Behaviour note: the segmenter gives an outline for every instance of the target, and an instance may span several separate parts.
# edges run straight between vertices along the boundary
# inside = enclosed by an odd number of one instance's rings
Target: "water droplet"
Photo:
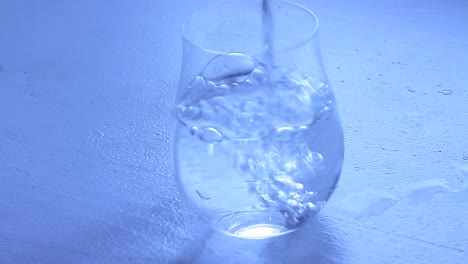
[[[407,196],[410,201],[416,203],[425,202],[431,199],[435,194],[440,193],[447,193],[452,192],[445,181],[437,180],[430,179],[423,182],[418,182],[420,183],[415,184],[409,188]]]
[[[414,93],[417,91],[413,88],[409,86],[406,86],[406,88],[409,92]]]
[[[196,192],[199,197],[200,198],[204,200],[209,200],[212,198],[203,195],[199,190],[196,190]]]
[[[467,161],[468,161],[468,154],[463,153],[462,156],[462,160]]]
[[[345,200],[344,209],[349,213],[355,217],[360,218],[378,215],[382,214],[386,210],[395,204],[397,201],[395,197],[382,191],[374,190],[367,190],[357,194],[352,195]]]
[[[229,80],[232,82],[241,82],[247,79],[248,75],[254,70],[257,63],[254,59],[246,55],[239,53],[228,53],[230,54],[220,55],[216,57],[211,61],[207,65],[203,71],[202,74],[205,78],[210,80],[217,81],[223,80],[224,81]]]
[[[453,94],[453,91],[451,90],[441,90],[440,93],[444,95],[449,95]]]

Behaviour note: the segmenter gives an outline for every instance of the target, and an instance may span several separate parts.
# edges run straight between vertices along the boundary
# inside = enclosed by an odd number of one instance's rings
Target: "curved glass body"
[[[275,25],[273,40],[274,44],[272,65],[266,65],[263,40],[261,3],[257,1],[228,1],[207,8],[191,17],[183,26],[184,43],[182,67],[175,108],[176,114],[171,141],[174,166],[178,184],[188,201],[215,229],[233,236],[256,239],[278,236],[293,231],[322,208],[333,192],[340,175],[343,158],[343,136],[334,96],[330,88],[322,62],[316,33],[318,26],[316,17],[305,8],[288,2],[273,1],[271,7]]]

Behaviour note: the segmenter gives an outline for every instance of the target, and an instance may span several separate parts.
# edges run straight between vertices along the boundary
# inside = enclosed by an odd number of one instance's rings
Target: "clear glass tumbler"
[[[293,3],[281,1],[271,1],[271,10],[275,26],[273,34],[274,58],[272,65],[265,65],[267,60],[264,51],[261,2],[254,0],[244,1],[227,1],[206,8],[192,16],[183,26],[183,61],[176,101],[174,126],[171,140],[173,160],[177,182],[186,199],[215,229],[232,236],[254,239],[262,239],[289,233],[305,222],[323,207],[335,189],[341,170],[344,152],[343,133],[333,94],[323,67],[317,36],[318,22],[315,15],[303,7]]]

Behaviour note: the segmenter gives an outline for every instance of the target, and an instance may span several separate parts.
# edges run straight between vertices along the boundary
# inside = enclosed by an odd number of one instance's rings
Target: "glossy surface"
[[[0,3],[0,263],[418,263],[465,263],[468,258],[468,189],[467,86],[468,8],[465,1],[358,1],[301,1],[319,16],[322,53],[339,106],[345,131],[346,152],[344,169],[338,190],[318,217],[299,232],[269,241],[241,241],[216,234],[205,228],[182,204],[170,171],[168,136],[171,111],[182,53],[179,26],[196,8],[211,1],[113,1],[112,5],[93,1],[7,1]]]

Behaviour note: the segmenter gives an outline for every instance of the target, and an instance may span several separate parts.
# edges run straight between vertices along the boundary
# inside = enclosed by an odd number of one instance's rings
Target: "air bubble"
[[[308,200],[312,199],[315,195],[315,193],[311,191],[307,192],[306,192],[303,198],[303,200]]]
[[[280,141],[290,141],[294,136],[296,131],[295,130],[293,127],[280,127],[276,129],[273,135],[274,139]]]
[[[199,108],[195,106],[189,106],[179,105],[177,106],[179,118],[182,120],[193,119],[191,120],[199,118],[201,116],[201,112]]]
[[[283,168],[286,172],[291,173],[298,169],[298,164],[297,160],[293,159],[295,160],[291,160],[284,163]]]
[[[293,199],[297,201],[301,200],[301,198],[302,198],[300,194],[296,192],[290,192],[289,196]]]
[[[229,86],[225,85],[227,84],[221,84],[223,85],[219,85],[216,90],[216,94],[219,96],[221,96],[226,95],[229,91]]]
[[[191,126],[189,130],[191,134],[192,135],[197,137],[201,140],[207,143],[218,143],[222,141],[223,137],[221,133],[216,129],[212,127],[202,127],[200,128],[195,126]]]
[[[277,176],[276,175],[275,180],[278,182],[288,186],[294,186],[295,184],[295,183],[291,178],[286,175],[279,175],[281,176]]]
[[[284,200],[288,197],[287,196],[284,191],[280,191],[282,190],[278,191],[278,197],[280,200]]]
[[[223,136],[216,128],[210,127],[206,127],[202,129],[201,129],[197,136],[203,141],[209,143],[218,143],[222,141],[223,137]]]
[[[299,205],[297,201],[292,199],[290,199],[287,201],[288,205],[289,205],[293,207],[297,207]]]
[[[217,86],[217,84],[212,81],[207,81],[204,88],[205,89],[210,90],[214,90],[212,91],[216,90]]]
[[[197,76],[191,83],[189,87],[191,89],[199,88],[203,88],[205,85],[205,81],[203,77],[201,76]]]
[[[229,80],[236,83],[244,81],[247,79],[249,74],[255,69],[256,65],[256,61],[252,58],[246,55],[239,53],[228,53],[230,54],[220,55],[216,57],[211,61],[208,64],[203,71],[202,74],[206,79],[214,81],[218,81],[222,80],[224,81]]]
[[[261,69],[259,68],[257,68],[252,71],[251,76],[252,79],[259,83],[263,82],[265,80],[266,76],[265,72]]]
[[[198,127],[192,126],[189,130],[191,135],[195,135],[194,136],[198,135],[199,129]]]

